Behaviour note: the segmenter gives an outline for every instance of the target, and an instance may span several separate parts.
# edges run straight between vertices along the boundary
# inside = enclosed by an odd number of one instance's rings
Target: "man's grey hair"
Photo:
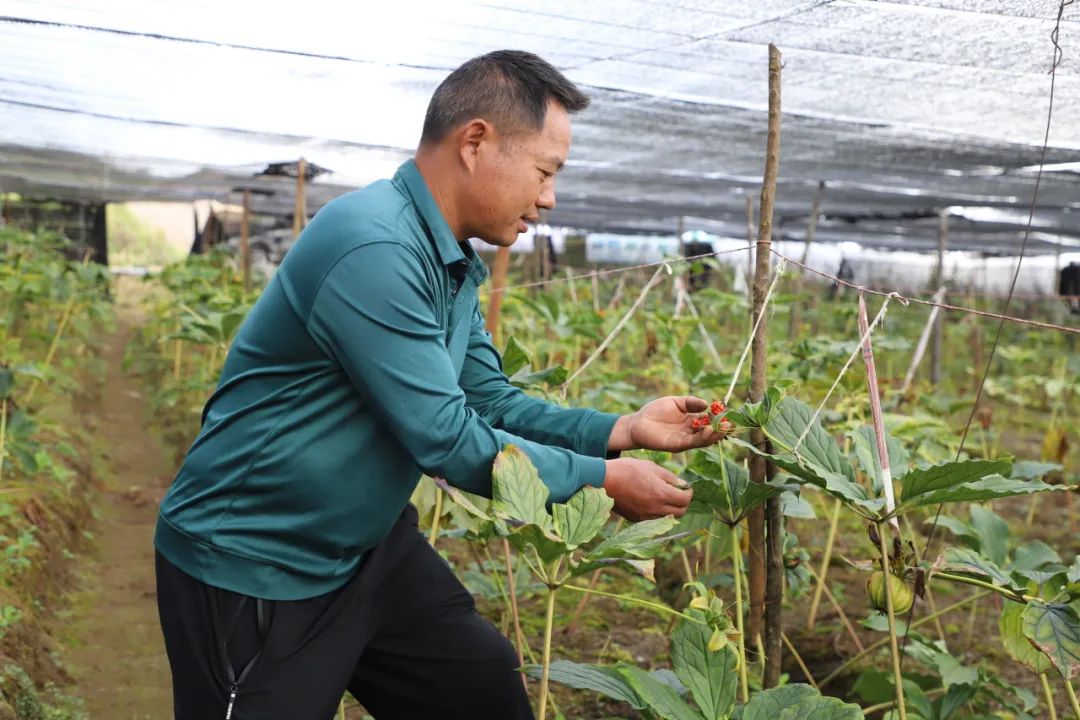
[[[499,50],[471,59],[455,70],[438,86],[428,106],[420,144],[437,143],[457,126],[476,118],[487,120],[503,135],[512,135],[527,131],[539,131],[543,126],[549,100],[554,100],[570,113],[584,110],[589,104],[589,98],[552,65],[533,53],[514,50]]]

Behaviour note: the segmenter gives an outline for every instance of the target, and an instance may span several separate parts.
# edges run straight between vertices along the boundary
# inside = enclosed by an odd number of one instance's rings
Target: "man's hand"
[[[672,452],[678,452],[714,444],[725,438],[727,433],[715,431],[710,427],[695,429],[692,425],[696,415],[705,412],[710,405],[705,399],[689,396],[673,396],[652,400],[635,413],[621,417],[616,423],[609,440],[609,450],[618,451],[637,449],[645,449]]]
[[[685,514],[692,498],[693,493],[684,482],[669,471],[647,460],[631,458],[621,458],[606,461],[607,470],[603,487],[609,497],[614,500],[614,510],[620,515],[633,522],[672,515],[679,517]]]

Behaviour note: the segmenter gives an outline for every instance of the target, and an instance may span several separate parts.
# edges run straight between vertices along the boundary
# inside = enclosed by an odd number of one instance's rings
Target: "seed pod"
[[[902,579],[890,573],[885,573],[881,571],[874,571],[866,583],[866,590],[871,606],[882,612],[887,612],[886,581],[887,577],[889,591],[892,596],[894,614],[901,614],[907,612],[912,606],[914,599],[914,592]]]

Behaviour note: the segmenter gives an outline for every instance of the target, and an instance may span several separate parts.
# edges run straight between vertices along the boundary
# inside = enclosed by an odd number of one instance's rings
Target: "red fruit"
[[[711,415],[716,416],[721,414],[725,409],[725,407],[723,403],[719,401],[714,401],[711,405],[709,411]]]

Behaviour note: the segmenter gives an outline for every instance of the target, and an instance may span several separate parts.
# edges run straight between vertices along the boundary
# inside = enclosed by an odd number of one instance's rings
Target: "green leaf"
[[[862,720],[863,715],[860,706],[843,702],[836,698],[821,696],[819,692],[810,686],[801,684],[791,684],[761,692],[755,695],[744,708],[742,720]]]
[[[551,563],[570,552],[570,548],[549,530],[532,523],[509,528],[506,536],[508,541],[520,552],[525,552],[528,547],[533,547],[544,563]]]
[[[769,458],[779,467],[792,476],[821,488],[849,506],[855,506],[873,514],[878,513],[884,505],[884,500],[871,499],[864,488],[857,484],[853,478],[853,469],[848,465],[852,475],[850,479],[843,474],[834,472],[803,455],[801,450],[799,459],[789,453],[769,454],[759,450],[751,444],[736,437],[729,437],[727,442],[746,448],[755,453]]]
[[[1011,474],[1008,476],[1013,479],[1040,479],[1050,472],[1059,471],[1063,469],[1062,465],[1055,463],[1050,463],[1028,460],[1021,460],[1014,463]]]
[[[1013,659],[1025,665],[1038,674],[1049,671],[1052,665],[1048,656],[1032,645],[1025,635],[1023,617],[1026,605],[1010,601],[1005,601],[999,621],[999,627],[1002,643],[1005,650]]]
[[[591,560],[624,556],[630,556],[643,559],[653,557],[662,546],[654,539],[670,530],[675,524],[675,519],[670,516],[638,522],[629,525],[597,546],[588,553],[587,557]]]
[[[738,655],[732,648],[727,645],[718,651],[712,651],[708,648],[713,629],[710,625],[683,620],[677,626],[672,636],[672,662],[676,674],[685,686],[689,689],[706,720],[725,718],[734,707],[736,690]]]
[[[510,377],[511,383],[517,386],[525,388],[537,387],[545,385],[552,386],[562,385],[568,376],[568,372],[566,368],[562,366],[554,366],[535,372],[527,372],[523,370]]]
[[[695,502],[698,506],[706,505],[718,515],[722,521],[729,525],[737,524],[752,509],[787,490],[796,490],[796,486],[777,481],[758,483],[750,483],[748,471],[741,465],[721,455],[715,449],[701,452],[695,462],[697,469],[686,472],[686,479],[691,483],[695,493]]]
[[[935,568],[949,572],[976,576],[980,578],[987,578],[995,585],[1019,592],[1023,590],[1011,577],[993,562],[971,549],[950,547],[945,550],[939,561],[935,564]]]
[[[979,505],[972,505],[970,509],[971,527],[978,540],[980,553],[993,562],[1002,565],[1008,561],[1008,551],[1009,529],[1006,521],[992,511]]]
[[[629,684],[651,711],[664,720],[702,720],[701,715],[691,708],[678,694],[671,686],[653,676],[649,673],[635,666],[622,665],[617,667],[619,673]]]
[[[532,361],[529,352],[519,343],[515,337],[511,336],[508,341],[506,349],[502,355],[502,363],[504,375],[513,376],[520,370],[529,366]]]
[[[533,524],[546,529],[551,528],[552,521],[546,510],[548,490],[539,477],[537,470],[528,457],[521,449],[513,445],[507,445],[496,457],[493,467],[492,491],[493,495],[492,510],[511,519]]]
[[[571,550],[593,539],[609,518],[614,502],[603,489],[590,487],[585,487],[571,497],[567,503],[553,505],[552,511],[555,531]]]
[[[1050,491],[1068,491],[1067,485],[1056,486],[1033,480],[1023,481],[1010,479],[997,475],[991,475],[984,478],[949,488],[928,492],[915,498],[911,503],[905,504],[905,508],[933,505],[952,502],[977,502],[1019,495]]]
[[[611,699],[628,703],[636,709],[642,710],[648,707],[631,685],[618,670],[616,666],[607,666],[583,664],[566,661],[556,661],[551,663],[549,670],[549,677],[551,681],[576,689],[593,691]],[[531,678],[542,679],[543,669],[542,665],[526,665],[523,669]]]
[[[1046,654],[1066,680],[1071,679],[1075,670],[1080,667],[1080,615],[1073,605],[1035,601],[1030,601],[1023,613],[1023,630],[1025,637]]]
[[[782,514],[787,517],[802,519],[816,519],[816,513],[813,506],[799,494],[795,492],[788,492],[780,495],[780,506]]]
[[[874,427],[866,425],[859,428],[855,431],[848,434],[853,443],[852,447],[863,470],[873,482],[874,489],[878,493],[883,492],[882,473]],[[891,475],[894,479],[901,478],[908,470],[908,453],[900,441],[886,433],[886,447],[888,452]]]
[[[1061,562],[1060,557],[1056,551],[1045,543],[1039,540],[1025,542],[1016,548],[1013,554],[1012,569],[1023,572],[1036,571],[1048,564],[1057,564]]]
[[[692,382],[699,376],[704,368],[704,360],[694,347],[688,341],[680,350],[678,355],[680,364],[689,381]]]
[[[960,709],[969,703],[974,697],[978,689],[975,685],[967,684],[955,684],[948,687],[946,695],[942,698],[938,720],[948,720]]]
[[[902,485],[900,504],[913,504],[921,495],[950,489],[996,474],[1008,474],[1012,465],[1011,460],[1003,460],[971,460],[947,462],[925,468],[915,468],[906,473],[900,480]]]

